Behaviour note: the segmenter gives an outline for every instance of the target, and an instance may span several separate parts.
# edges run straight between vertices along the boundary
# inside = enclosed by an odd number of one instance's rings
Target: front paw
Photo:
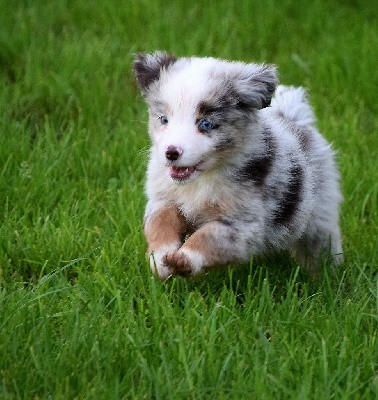
[[[171,252],[166,255],[163,259],[164,264],[170,269],[172,275],[177,275],[184,276],[195,275],[203,271],[206,264],[204,256],[198,252],[192,251],[188,249],[181,248],[180,250]]]
[[[150,268],[153,274],[157,275],[161,280],[166,280],[169,276],[173,275],[171,268],[166,264],[165,259],[166,255],[172,252],[174,252],[179,248],[179,244],[173,244],[171,245],[164,246],[156,250],[152,251],[149,257],[150,264]]]
[[[173,275],[188,276],[192,274],[193,268],[190,260],[187,255],[179,251],[175,251],[177,252],[172,252],[167,254],[163,259],[164,264],[168,267]]]

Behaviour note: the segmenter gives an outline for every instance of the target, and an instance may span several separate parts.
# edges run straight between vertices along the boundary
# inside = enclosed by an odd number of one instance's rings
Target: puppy
[[[151,270],[164,280],[171,275],[195,275],[217,266],[248,262],[251,255],[260,255],[279,250],[288,250],[309,273],[316,273],[320,263],[329,256],[335,265],[342,262],[342,249],[338,217],[341,198],[333,150],[314,125],[314,116],[303,88],[278,86],[275,66],[223,61],[212,58],[177,58],[164,52],[150,54],[136,54],[134,68],[140,90],[149,107],[149,132],[152,143],[148,168],[146,190],[148,200],[145,213],[144,230],[147,241]]]

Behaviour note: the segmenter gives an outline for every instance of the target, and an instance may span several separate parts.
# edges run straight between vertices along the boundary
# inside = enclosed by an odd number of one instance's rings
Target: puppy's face
[[[171,178],[179,182],[188,182],[228,161],[230,157],[242,150],[245,139],[246,128],[254,119],[254,111],[269,105],[276,83],[274,68],[260,65],[229,62],[208,58],[187,58],[177,59],[165,53],[156,53],[152,55],[138,54],[134,63],[134,68],[140,88],[149,106],[149,131],[153,144],[153,153],[166,168]]]

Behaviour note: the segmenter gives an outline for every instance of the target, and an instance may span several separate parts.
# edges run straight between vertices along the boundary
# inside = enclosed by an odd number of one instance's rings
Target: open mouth
[[[196,171],[198,171],[197,166],[179,167],[175,166],[171,166],[169,170],[170,175],[172,179],[179,181],[186,181],[193,177]]]

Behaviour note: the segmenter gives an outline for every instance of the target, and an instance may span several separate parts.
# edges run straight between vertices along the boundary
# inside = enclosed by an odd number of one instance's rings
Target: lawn
[[[377,66],[378,16],[375,3],[367,0],[317,0],[302,3],[289,0],[188,1],[12,0],[0,0],[0,399],[378,399],[378,70]],[[277,63],[282,84],[307,86],[318,120],[318,126],[337,151],[344,197],[341,218],[346,263],[332,274],[325,266],[319,281],[312,281],[285,255],[265,260],[253,259],[243,267],[212,272],[198,279],[173,278],[163,283],[152,278],[145,257],[146,246],[141,228],[145,201],[144,180],[148,146],[146,107],[139,93],[131,68],[133,52],[167,50],[179,56],[208,55],[236,60]]]

